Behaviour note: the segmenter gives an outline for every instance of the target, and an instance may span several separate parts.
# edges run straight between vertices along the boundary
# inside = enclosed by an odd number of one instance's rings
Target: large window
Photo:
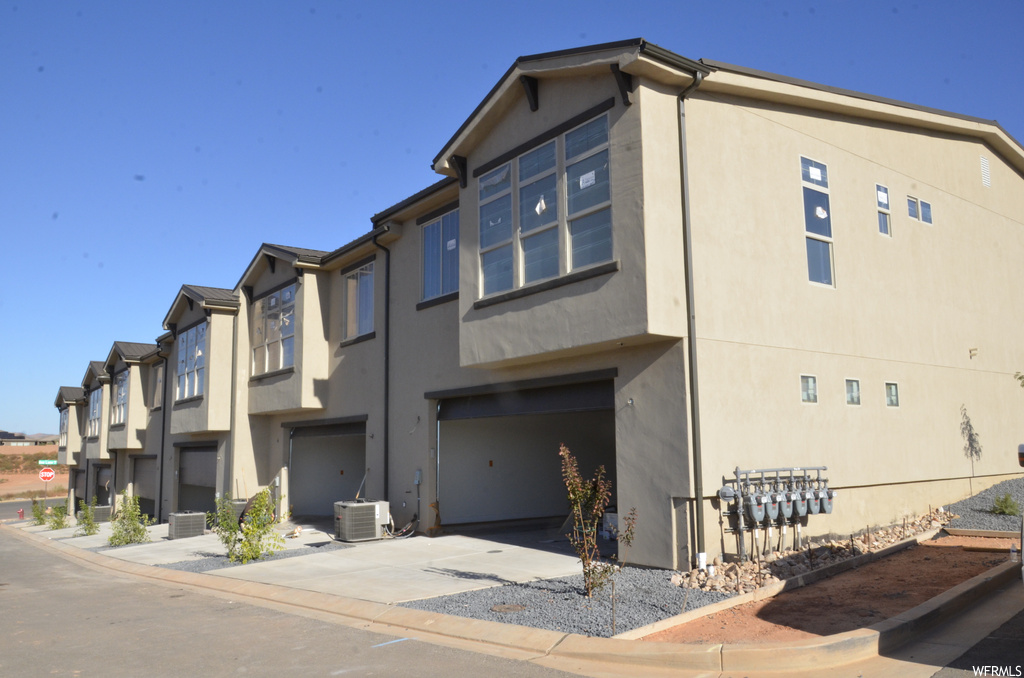
[[[344,290],[343,341],[373,332],[373,275],[374,265],[372,261],[344,275]]]
[[[422,300],[427,300],[458,291],[459,283],[459,211],[455,210],[425,225],[422,232],[423,246],[422,260],[423,280]]]
[[[87,423],[87,436],[91,438],[99,436],[102,394],[102,387],[95,389],[89,393],[89,415]]]
[[[125,424],[128,402],[129,371],[127,369],[115,375],[114,379],[112,397],[111,420],[111,425]]]
[[[603,114],[479,177],[479,240],[482,294],[486,296],[568,273],[612,258],[611,206],[609,173],[608,120]]]
[[[296,284],[292,284],[255,300],[253,304],[253,375],[259,375],[294,365],[294,347],[296,322],[295,307]]]
[[[177,381],[176,400],[202,395],[204,391],[205,361],[205,342],[207,327],[206,321],[180,333],[177,339]]]
[[[806,249],[809,278],[812,282],[833,286],[833,261],[832,248],[833,244],[827,166],[801,156]]]
[[[59,447],[63,448],[67,448],[68,437],[69,409],[65,407],[60,412]]]

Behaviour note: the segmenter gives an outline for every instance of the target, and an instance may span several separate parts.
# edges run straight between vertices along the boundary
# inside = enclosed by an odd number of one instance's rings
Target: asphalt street
[[[24,500],[13,500],[0,502],[0,519],[17,519],[18,515],[17,511],[22,508],[26,518],[31,518],[32,514],[31,509],[32,501],[28,499]],[[49,497],[46,503],[49,506],[56,505],[65,501],[65,496],[58,497]]]
[[[313,617],[285,613],[220,596],[203,595],[181,587],[149,583],[67,561],[51,551],[22,542],[0,531],[0,675],[13,677],[54,676],[229,676],[510,676],[527,678],[571,675],[525,662],[485,655],[357,629]]]

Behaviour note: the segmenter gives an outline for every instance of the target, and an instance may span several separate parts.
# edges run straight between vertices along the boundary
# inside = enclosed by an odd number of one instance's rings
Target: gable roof
[[[118,359],[128,362],[138,362],[154,354],[159,349],[155,344],[115,341],[107,357],[105,365],[112,367],[116,363]]]
[[[82,387],[87,393],[90,389],[86,386],[94,379],[102,383],[108,380],[108,376],[105,370],[105,361],[90,361],[85,374],[82,380]]]
[[[172,318],[177,316],[180,312],[183,304],[188,304],[190,309],[195,303],[199,303],[202,309],[214,309],[235,310],[239,308],[239,299],[233,290],[193,285],[183,285],[176,296],[162,324],[165,329],[170,329]]]
[[[264,243],[259,248],[244,271],[235,288],[240,288],[254,276],[261,258],[266,257],[271,257],[284,260],[296,268],[306,267],[315,268],[320,266],[325,256],[330,253],[326,251]]]
[[[58,408],[69,405],[83,403],[85,400],[85,392],[83,388],[70,386],[61,386],[58,391],[54,404]]]

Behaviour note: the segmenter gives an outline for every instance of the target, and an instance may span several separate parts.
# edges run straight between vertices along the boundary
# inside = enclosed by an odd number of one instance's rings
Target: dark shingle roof
[[[74,402],[84,400],[85,396],[84,388],[71,386],[62,386],[59,388],[58,399],[67,402]]]
[[[183,285],[182,291],[196,299],[201,301],[228,302],[238,302],[238,297],[231,289],[209,287],[192,285]]]
[[[114,348],[124,360],[138,360],[147,356],[157,350],[156,344],[128,342],[122,342],[118,341],[114,343]]]

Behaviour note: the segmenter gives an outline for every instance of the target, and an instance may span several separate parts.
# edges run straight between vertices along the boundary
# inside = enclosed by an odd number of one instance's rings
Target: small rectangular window
[[[162,407],[163,401],[164,379],[164,363],[160,362],[153,366],[153,380],[152,409],[157,409]]]
[[[849,405],[860,405],[861,403],[859,380],[855,379],[846,379],[846,403]]]
[[[925,223],[932,224],[932,216],[931,207],[930,203],[924,201],[920,201],[921,215],[921,220]]]
[[[886,403],[888,407],[899,407],[899,401],[898,384],[896,383],[888,382],[885,384],[886,396]]]
[[[805,403],[817,403],[817,398],[816,377],[809,375],[801,375],[801,400]]]
[[[918,199],[908,196],[908,216],[915,220],[919,219],[919,208]]]

